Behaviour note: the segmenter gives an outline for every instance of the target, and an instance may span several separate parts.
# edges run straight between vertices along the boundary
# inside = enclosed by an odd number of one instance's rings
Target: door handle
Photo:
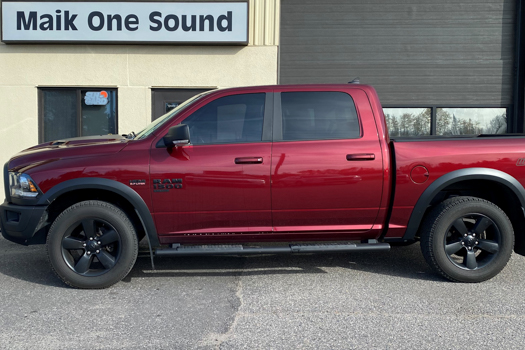
[[[235,164],[259,164],[263,163],[263,157],[244,157],[240,158],[235,158]]]
[[[347,161],[367,161],[374,160],[375,158],[375,154],[347,154],[346,157]]]

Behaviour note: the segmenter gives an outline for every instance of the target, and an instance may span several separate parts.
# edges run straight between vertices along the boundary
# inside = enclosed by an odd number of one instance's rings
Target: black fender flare
[[[414,240],[424,215],[431,202],[440,191],[451,184],[467,180],[487,180],[497,182],[507,187],[516,195],[520,202],[522,208],[525,208],[525,188],[512,176],[499,170],[487,168],[467,168],[450,172],[442,176],[433,182],[423,193],[418,200],[411,214],[403,240],[408,241]]]
[[[53,187],[40,197],[36,205],[48,205],[61,195],[75,190],[90,189],[99,189],[115,193],[126,199],[134,208],[142,224],[151,245],[155,247],[160,246],[159,240],[153,218],[148,207],[140,195],[131,188],[117,181],[103,178],[94,178],[89,177],[85,178],[77,178],[65,181]]]

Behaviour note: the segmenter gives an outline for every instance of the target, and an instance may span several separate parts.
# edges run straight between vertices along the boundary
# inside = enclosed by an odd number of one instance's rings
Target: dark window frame
[[[223,98],[242,95],[250,95],[259,94],[264,95],[264,108],[262,125],[262,129],[261,140],[255,141],[224,142],[217,142],[198,144],[190,143],[195,147],[215,145],[217,146],[224,145],[251,144],[272,142],[271,137],[271,125],[273,121],[273,117],[274,115],[272,105],[273,107],[274,94],[270,92],[265,92],[261,91],[259,92],[246,92],[236,93],[219,97],[213,100],[209,101],[198,109],[194,111],[179,122],[175,125],[185,124],[185,120],[201,110],[212,103]],[[191,139],[191,133],[190,136]]]
[[[355,102],[354,97],[350,93],[342,91],[328,90],[317,90],[311,91],[280,91],[274,93],[274,109],[273,132],[273,142],[309,142],[313,141],[318,142],[325,142],[347,140],[357,140],[363,138],[363,124],[361,120],[358,106]],[[283,125],[282,102],[282,98],[281,94],[290,92],[296,93],[305,92],[330,92],[343,93],[349,96],[354,106],[356,113],[358,128],[359,136],[355,137],[323,139],[316,138],[316,139],[288,140],[283,140]]]
[[[431,108],[431,122],[430,135],[407,136],[403,136],[403,138],[421,138],[426,137],[445,136],[436,134],[437,124],[437,108],[505,108],[507,117],[507,133],[513,133],[517,132],[512,130],[514,121],[513,106],[511,105],[465,105],[461,104],[455,105],[449,105],[445,104],[441,105],[425,105],[421,104],[413,105],[391,105],[393,104],[381,106],[383,109],[388,108]]]
[[[44,141],[44,91],[76,91],[77,103],[76,113],[77,123],[77,129],[76,131],[77,137],[81,137],[82,125],[82,91],[87,90],[101,90],[114,91],[116,92],[115,111],[115,134],[118,134],[119,115],[118,104],[118,88],[114,87],[56,87],[49,86],[45,87],[38,87],[38,139],[40,144],[48,141]]]

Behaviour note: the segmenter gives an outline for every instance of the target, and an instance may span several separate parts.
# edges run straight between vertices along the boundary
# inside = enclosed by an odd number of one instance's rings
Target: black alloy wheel
[[[501,232],[495,222],[487,216],[476,213],[472,213],[460,217],[453,222],[450,226],[444,240],[445,251],[450,261],[455,265],[461,268],[469,270],[474,270],[486,266],[495,259],[499,251],[502,238]]]
[[[122,245],[120,236],[116,229],[109,223],[103,220],[94,218],[86,218],[88,219],[79,220],[72,225],[62,240],[62,255],[64,260],[72,270],[81,275],[88,276],[98,276],[111,270],[116,264],[120,258]]]
[[[421,247],[423,255],[430,266],[438,273],[450,280],[460,282],[482,282],[495,276],[503,269],[509,260],[514,246],[514,233],[512,225],[506,214],[495,204],[480,198],[459,196],[447,199],[432,209],[422,226],[421,239]]]
[[[54,271],[63,282],[72,287],[91,289],[108,287],[116,283],[126,276],[132,268],[138,255],[138,240],[134,226],[124,211],[112,204],[101,201],[90,200],[77,203],[63,211],[51,225],[47,239],[48,258]]]

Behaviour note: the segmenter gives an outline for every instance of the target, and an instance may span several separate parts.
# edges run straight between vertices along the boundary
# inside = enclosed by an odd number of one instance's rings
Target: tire
[[[444,201],[432,210],[423,225],[423,230],[421,236],[421,246],[422,252],[427,262],[435,271],[451,281],[472,283],[485,281],[497,275],[506,265],[510,258],[514,244],[514,234],[512,225],[506,214],[496,205],[483,199],[472,197],[454,197]]]
[[[91,200],[77,203],[63,211],[52,224],[47,239],[47,248],[48,258],[53,270],[62,281],[68,285],[76,288],[95,289],[106,288],[120,281],[127,275],[134,265],[138,254],[138,239],[133,225],[125,213],[117,207],[107,202]]]

